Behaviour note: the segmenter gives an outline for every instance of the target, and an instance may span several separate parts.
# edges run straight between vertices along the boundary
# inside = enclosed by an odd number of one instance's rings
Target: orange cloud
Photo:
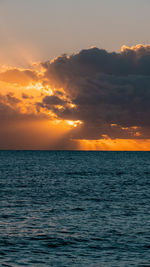
[[[11,69],[9,69],[4,72],[1,72],[0,75],[0,80],[4,82],[11,83],[13,83],[25,86],[33,82],[37,81],[38,77],[37,78],[37,73],[35,71],[27,70],[23,70],[15,68]]]
[[[137,45],[129,47],[130,46],[123,45],[121,48],[121,52],[129,51],[129,50],[137,52],[143,52],[144,54],[145,51],[150,52],[150,45],[146,45],[138,44]]]

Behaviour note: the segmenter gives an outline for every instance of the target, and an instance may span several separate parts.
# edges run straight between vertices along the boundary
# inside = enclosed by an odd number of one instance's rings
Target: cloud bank
[[[55,59],[41,64],[45,70],[45,77],[50,85],[58,89],[63,87],[64,91],[64,97],[68,97],[72,103],[77,107],[72,110],[64,101],[62,110],[55,108],[56,104],[56,99],[53,95],[48,98],[43,98],[42,105],[47,109],[52,110],[60,119],[77,120],[81,120],[83,123],[79,131],[75,134],[76,138],[85,139],[97,139],[102,138],[106,135],[111,138],[150,138],[150,124],[149,120],[150,114],[150,45],[138,45],[134,47],[123,46],[120,53],[111,53],[105,50],[94,48],[83,50],[77,54],[69,56],[64,55]],[[57,101],[59,104],[59,97],[57,93]]]
[[[50,61],[42,62],[39,64],[40,70],[34,69],[34,64],[31,69],[9,69],[0,73],[0,81],[11,85],[11,92],[0,89],[0,124],[4,126],[9,122],[22,121],[45,120],[45,118],[51,121],[56,120],[63,121],[67,121],[74,126],[68,135],[61,137],[67,148],[69,140],[89,140],[112,139],[136,140],[150,139],[150,123],[149,119],[150,115],[150,45],[138,45],[131,47],[123,46],[120,53],[110,52],[94,47],[89,49],[83,50],[76,54],[69,56],[65,54]],[[63,143],[59,140],[58,144],[53,146],[58,148]],[[17,93],[20,89],[20,96],[16,95],[16,85],[17,87]],[[37,96],[34,91],[38,92]]]

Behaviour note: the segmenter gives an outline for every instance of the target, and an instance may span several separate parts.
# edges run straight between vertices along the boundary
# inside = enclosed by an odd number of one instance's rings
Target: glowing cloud
[[[9,68],[3,69],[0,73],[0,122],[2,130],[0,134],[0,147],[9,147],[8,136],[14,136],[14,143],[10,143],[10,147],[18,147],[17,136],[28,146],[28,143],[35,148],[41,148],[46,146],[53,149],[65,148],[115,150],[150,150],[150,125],[149,121],[150,113],[150,45],[138,45],[131,47],[123,46],[120,53],[111,53],[101,49],[94,47],[69,56],[65,55],[58,57],[53,60],[36,64],[34,63],[29,69],[13,68]],[[26,137],[30,131],[32,142],[27,142]],[[41,135],[44,139],[44,131],[46,140],[38,143]]]

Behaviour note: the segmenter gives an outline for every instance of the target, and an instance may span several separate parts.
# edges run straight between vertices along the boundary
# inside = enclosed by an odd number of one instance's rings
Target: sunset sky
[[[149,33],[150,17],[150,0],[128,0],[124,1],[118,0],[92,0],[57,0],[53,1],[49,0],[0,0],[0,33],[1,39],[0,48],[0,149],[61,149],[84,150],[150,150],[150,37]]]

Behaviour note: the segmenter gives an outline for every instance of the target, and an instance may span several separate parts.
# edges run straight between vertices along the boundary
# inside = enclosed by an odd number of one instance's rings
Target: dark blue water
[[[0,151],[0,266],[11,266],[15,267],[26,266],[91,266],[95,267],[112,266],[150,266],[150,152],[62,152],[56,151],[52,152],[44,151],[27,152],[19,151]]]

